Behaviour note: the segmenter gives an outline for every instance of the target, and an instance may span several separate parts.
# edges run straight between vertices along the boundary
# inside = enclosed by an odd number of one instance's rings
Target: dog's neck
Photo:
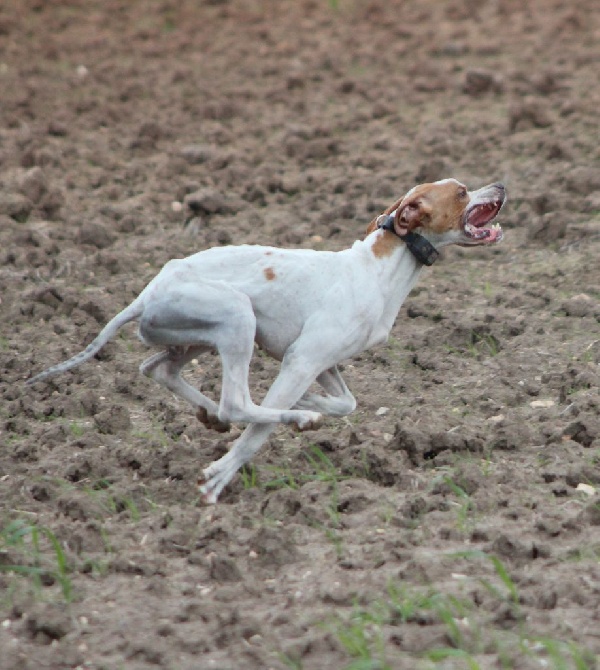
[[[399,237],[406,245],[409,250],[418,262],[424,265],[431,266],[439,257],[439,251],[423,236],[412,231],[408,232],[402,236],[397,233],[394,223],[395,216],[390,214],[384,217],[380,217],[381,221],[378,225],[379,229],[388,231]]]
[[[417,282],[422,270],[425,266],[415,258],[404,242],[395,234],[386,230],[378,229],[370,234],[366,239],[356,244],[365,255],[369,266],[369,270],[377,279],[379,289],[384,297],[387,311],[391,319],[395,319],[402,304]]]

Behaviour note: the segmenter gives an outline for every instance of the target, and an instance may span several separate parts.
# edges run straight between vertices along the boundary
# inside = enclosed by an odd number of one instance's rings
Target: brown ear
[[[368,226],[366,230],[366,237],[372,232],[377,229],[378,225],[378,221],[381,216],[389,214],[398,208],[403,198],[401,198],[387,208],[380,214],[373,219]]]
[[[428,209],[423,206],[422,202],[413,200],[409,200],[400,207],[398,209],[395,216],[394,224],[397,234],[402,237],[416,228],[428,222],[431,218]]]
[[[379,218],[379,216],[377,216],[371,221],[366,230],[365,235],[366,236],[367,236],[377,228],[377,222]]]

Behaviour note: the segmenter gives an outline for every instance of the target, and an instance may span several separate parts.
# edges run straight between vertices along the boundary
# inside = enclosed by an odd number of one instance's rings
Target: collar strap
[[[378,228],[389,231],[399,237],[406,245],[417,261],[427,266],[431,266],[438,258],[440,254],[437,250],[426,238],[419,234],[412,231],[403,236],[399,236],[396,231],[394,225],[394,215],[386,215],[378,225]]]

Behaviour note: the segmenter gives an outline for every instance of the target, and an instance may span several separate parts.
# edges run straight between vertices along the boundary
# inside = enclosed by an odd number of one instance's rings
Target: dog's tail
[[[26,381],[26,385],[31,385],[37,382],[42,381],[51,377],[69,370],[92,358],[117,332],[121,327],[141,316],[143,309],[142,303],[139,298],[115,316],[101,331],[97,336],[84,350],[67,360],[51,367],[43,371]]]

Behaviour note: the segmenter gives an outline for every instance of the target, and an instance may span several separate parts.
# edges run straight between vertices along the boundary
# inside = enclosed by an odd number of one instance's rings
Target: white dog
[[[434,263],[438,248],[451,244],[466,246],[494,244],[502,239],[502,229],[493,222],[505,201],[505,188],[499,182],[472,192],[453,178],[415,187],[371,223],[365,239],[342,251],[290,250],[259,246],[236,246],[213,248],[183,259],[171,260],[130,305],[112,319],[84,351],[28,380],[29,385],[70,369],[93,357],[124,324],[139,319],[139,334],[144,343],[164,349],[143,362],[139,370],[193,405],[204,424],[217,430],[228,430],[230,421],[251,423],[229,452],[204,470],[203,495],[212,504],[240,467],[251,459],[268,437],[276,423],[296,423],[302,430],[317,424],[323,414],[340,417],[353,411],[357,404],[336,367],[338,363],[386,340],[402,304],[417,280],[424,264]],[[219,405],[183,380],[179,373],[185,364],[205,351],[216,349],[221,356],[223,381]],[[281,371],[259,407],[252,401],[247,381],[254,342],[281,363]],[[307,392],[314,380],[324,389],[324,395]]]

